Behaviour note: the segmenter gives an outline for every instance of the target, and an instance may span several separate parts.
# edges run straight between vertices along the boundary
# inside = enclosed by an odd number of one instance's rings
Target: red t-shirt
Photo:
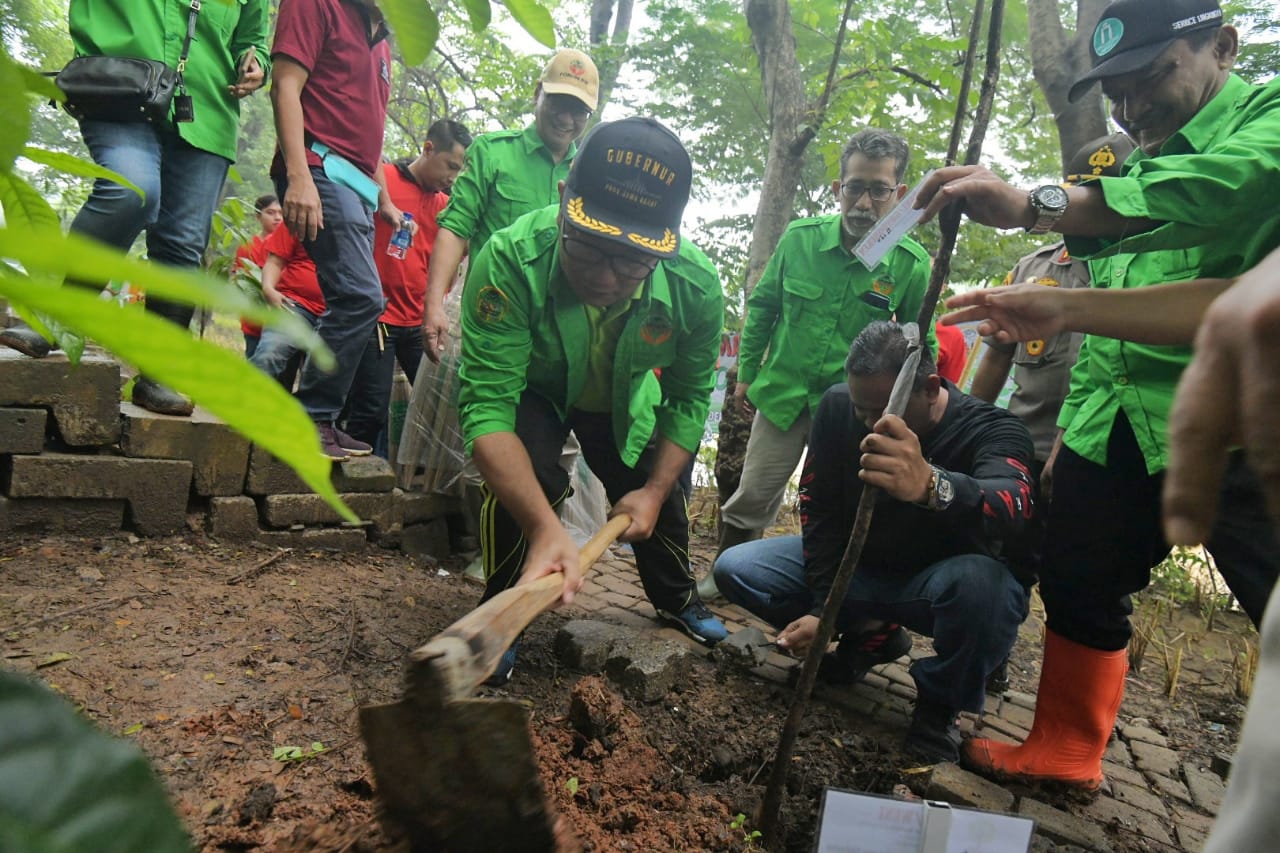
[[[276,290],[315,315],[323,314],[325,310],[324,298],[318,282],[315,265],[303,246],[286,226],[276,228],[266,241],[267,252],[284,260],[284,267],[276,284]]]
[[[255,235],[250,242],[240,245],[236,250],[233,268],[233,278],[244,266],[244,261],[249,260],[260,269],[265,263],[267,252],[265,245],[267,239],[261,235]],[[242,317],[241,324],[242,333],[256,337],[261,335],[261,327],[250,323]]]
[[[938,375],[954,383],[958,383],[964,368],[967,356],[967,346],[963,332],[955,326],[945,326],[940,323],[935,323],[935,332],[938,340],[939,350],[937,358]]]
[[[385,25],[380,25],[376,33],[370,37],[368,10],[351,0],[281,0],[272,52],[273,59],[283,55],[307,69],[309,75],[301,95],[304,126],[309,141],[318,140],[353,163],[372,179],[380,162],[387,103],[390,90],[390,56]],[[270,174],[284,174],[283,158],[277,151]],[[320,158],[308,150],[308,163],[320,166]]]
[[[393,204],[403,212],[412,214],[419,227],[404,259],[397,259],[387,254],[387,247],[394,233],[393,227],[380,216],[375,216],[374,258],[386,299],[386,308],[379,321],[390,325],[404,327],[421,325],[424,314],[424,300],[429,259],[439,228],[435,218],[448,202],[448,194],[441,191],[425,192],[417,183],[404,163],[388,163],[383,166],[389,196]]]

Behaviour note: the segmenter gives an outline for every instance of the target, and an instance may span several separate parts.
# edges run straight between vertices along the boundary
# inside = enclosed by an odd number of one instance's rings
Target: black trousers
[[[385,434],[393,386],[395,363],[399,362],[411,385],[415,379],[423,353],[421,331],[419,326],[395,326],[379,322],[371,333],[356,370],[345,408],[345,431],[355,438],[368,443],[385,457],[388,438]]]
[[[1071,640],[1096,649],[1112,651],[1125,648],[1132,633],[1130,595],[1148,586],[1151,569],[1170,552],[1161,528],[1160,503],[1164,473],[1150,474],[1126,416],[1119,414],[1109,436],[1107,466],[1096,465],[1063,446],[1055,463],[1053,497],[1048,514],[1041,584],[1049,628]],[[1219,500],[1218,518],[1206,545],[1225,581],[1255,625],[1259,625],[1270,593],[1280,573],[1280,541],[1266,511],[1263,496],[1241,450],[1231,454]]]
[[[570,492],[569,475],[559,463],[561,451],[571,429],[576,435],[584,458],[593,473],[600,479],[611,503],[645,484],[656,457],[657,445],[651,441],[634,468],[627,466],[618,453],[612,434],[611,415],[574,410],[563,420],[549,401],[534,392],[526,389],[517,408],[516,433],[525,446],[542,489],[550,504],[557,509]],[[678,613],[691,603],[696,594],[688,556],[688,521],[683,490],[674,487],[660,510],[653,534],[649,539],[632,543],[638,572],[647,596],[655,608]],[[524,534],[515,520],[486,487],[481,516],[481,539],[486,585],[482,602],[517,583],[527,550]]]

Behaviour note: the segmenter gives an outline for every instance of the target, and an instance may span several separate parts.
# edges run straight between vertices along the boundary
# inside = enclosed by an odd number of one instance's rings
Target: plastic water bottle
[[[412,235],[409,224],[413,219],[413,214],[405,213],[403,217],[402,225],[389,242],[387,249],[387,255],[397,259],[405,259],[412,239]]]

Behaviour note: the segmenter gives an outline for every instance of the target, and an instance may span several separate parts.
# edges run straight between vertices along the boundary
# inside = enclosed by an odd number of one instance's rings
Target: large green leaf
[[[472,31],[480,33],[489,26],[491,19],[491,5],[490,0],[460,0],[467,11]]]
[[[0,114],[3,118],[0,122],[0,172],[9,172],[16,158],[26,144],[30,131],[32,102],[27,93],[24,70],[0,49]]]
[[[163,789],[136,745],[114,739],[93,728],[65,701],[47,689],[10,672],[0,671],[0,818],[0,849],[28,853],[67,853],[92,850],[101,853],[187,853],[192,847]]]
[[[181,270],[130,258],[100,243],[76,234],[62,234],[56,227],[36,230],[12,227],[0,229],[0,256],[18,261],[32,274],[94,282],[125,281],[151,295],[177,302],[211,308],[217,311],[247,318],[258,324],[278,328],[302,349],[306,350],[322,369],[332,369],[335,361],[332,354],[308,325],[290,312],[269,307],[254,301],[225,281],[198,272]],[[90,336],[97,337],[96,330],[90,330]]]
[[[340,500],[330,480],[331,461],[321,454],[316,428],[300,404],[275,381],[234,352],[192,337],[186,330],[134,306],[121,307],[84,290],[0,273],[0,295],[52,318],[95,339],[100,344],[156,381],[181,391],[292,468],[316,492],[348,521],[359,520]]]
[[[54,83],[53,79],[31,68],[18,64],[16,66],[27,91],[32,94],[59,102],[65,101],[65,93]]]
[[[423,63],[437,42],[440,26],[438,16],[427,0],[380,0],[379,6],[386,16],[406,64],[412,66]]]
[[[541,43],[550,48],[556,48],[556,37],[554,23],[548,10],[535,0],[505,0],[505,4],[514,19],[532,36]]]
[[[49,228],[57,228],[60,222],[56,212],[36,189],[19,177],[9,172],[0,172],[0,205],[3,209],[5,221],[8,225],[34,229]]]
[[[145,200],[145,193],[137,186],[119,174],[96,163],[70,154],[29,146],[25,146],[21,155],[29,160],[69,174],[90,178],[103,178],[119,184],[133,191],[141,198]]]

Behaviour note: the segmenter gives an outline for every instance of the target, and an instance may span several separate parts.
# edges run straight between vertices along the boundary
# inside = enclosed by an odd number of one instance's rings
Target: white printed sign
[[[917,210],[912,207],[921,187],[921,184],[932,174],[932,170],[923,176],[920,182],[907,193],[891,211],[872,228],[854,248],[854,254],[869,270],[873,270],[883,258],[920,220],[924,210]]]

